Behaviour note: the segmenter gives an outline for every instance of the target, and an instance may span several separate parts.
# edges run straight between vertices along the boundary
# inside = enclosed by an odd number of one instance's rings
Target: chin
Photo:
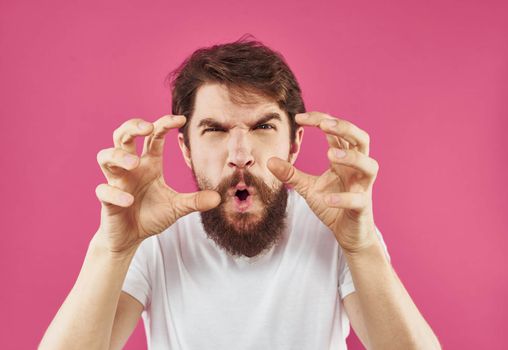
[[[235,228],[240,235],[242,232],[247,232],[251,230],[260,223],[263,218],[262,214],[255,214],[251,212],[232,212],[227,215],[228,220],[230,225]]]

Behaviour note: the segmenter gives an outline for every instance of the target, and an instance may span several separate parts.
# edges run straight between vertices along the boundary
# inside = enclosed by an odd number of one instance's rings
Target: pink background
[[[0,349],[34,349],[75,281],[89,241],[98,226],[100,205],[93,190],[104,179],[96,160],[98,150],[112,146],[112,131],[126,120],[137,116],[152,121],[170,112],[170,90],[163,85],[164,76],[197,47],[235,40],[247,32],[284,54],[301,83],[308,109],[326,112],[352,122],[371,135],[371,156],[381,164],[374,189],[375,220],[387,243],[394,267],[410,294],[446,349],[502,349],[508,320],[507,236],[508,120],[508,6],[501,1],[314,1],[200,2],[134,1],[10,1],[0,2],[0,48],[1,182],[0,258],[1,288]],[[172,132],[167,139],[165,170],[167,182],[179,191],[190,191],[194,187]],[[325,138],[318,130],[307,130],[298,167],[317,174],[327,167]],[[126,349],[145,349],[145,336],[140,322]],[[351,349],[362,348],[354,333],[347,339]]]

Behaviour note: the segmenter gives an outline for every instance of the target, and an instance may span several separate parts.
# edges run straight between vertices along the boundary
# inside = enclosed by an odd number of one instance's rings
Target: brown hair
[[[172,92],[172,115],[186,115],[187,123],[178,130],[183,133],[185,144],[189,149],[188,132],[188,125],[194,110],[195,95],[199,87],[206,83],[220,83],[226,86],[235,102],[247,103],[253,99],[253,95],[260,95],[275,101],[281,110],[287,113],[290,123],[290,134],[291,144],[295,139],[297,125],[294,118],[295,114],[305,112],[305,107],[298,82],[281,54],[269,48],[257,40],[248,40],[250,34],[246,34],[233,43],[220,44],[198,49],[191,55],[177,68],[168,74],[166,80],[170,85]]]

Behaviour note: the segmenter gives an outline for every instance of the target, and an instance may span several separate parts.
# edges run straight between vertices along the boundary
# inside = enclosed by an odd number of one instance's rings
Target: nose
[[[251,146],[245,131],[240,130],[230,130],[230,137],[228,145],[228,166],[234,170],[241,169],[245,170],[253,166],[255,162],[252,152]]]

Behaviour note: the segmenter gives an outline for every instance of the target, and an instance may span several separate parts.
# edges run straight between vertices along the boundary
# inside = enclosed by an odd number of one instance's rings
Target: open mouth
[[[244,190],[237,190],[235,193],[235,197],[236,197],[241,201],[246,201],[250,194],[248,190],[246,189],[242,189]]]
[[[248,188],[244,185],[241,185],[236,187],[233,197],[234,201],[234,206],[236,211],[243,212],[247,211],[251,206],[253,202],[253,197],[255,193],[254,189]]]

